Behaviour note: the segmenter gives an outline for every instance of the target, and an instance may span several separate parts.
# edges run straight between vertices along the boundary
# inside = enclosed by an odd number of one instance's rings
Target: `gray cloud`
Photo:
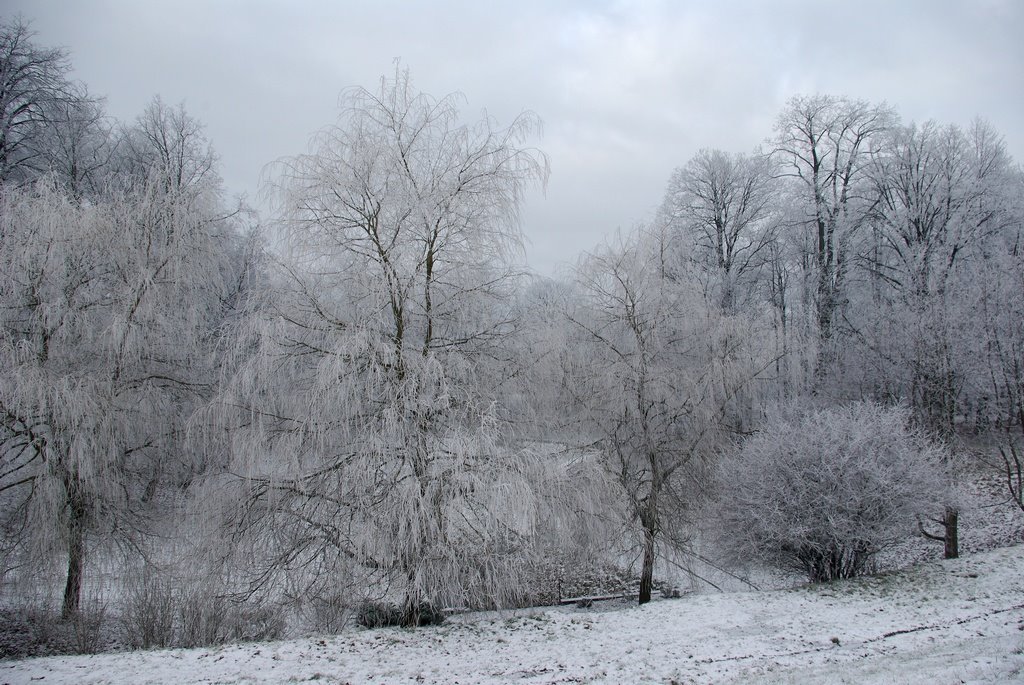
[[[458,89],[468,97],[467,116],[485,109],[506,123],[524,108],[536,111],[546,123],[542,147],[551,157],[553,173],[547,195],[532,194],[523,215],[532,266],[548,273],[616,230],[647,218],[659,201],[669,174],[702,147],[747,151],[770,135],[773,121],[787,99],[796,93],[825,92],[893,103],[907,120],[935,119],[964,124],[980,114],[1004,134],[1015,159],[1024,159],[1024,40],[1024,4],[1011,0],[976,0],[717,2],[417,2],[124,1],[7,0],[7,7],[33,20],[40,44],[67,46],[78,77],[108,99],[108,110],[121,119],[132,119],[155,93],[172,103],[184,100],[189,111],[203,120],[221,157],[228,190],[254,196],[262,167],[273,159],[305,150],[310,133],[333,120],[340,90],[355,85],[371,86],[401,57],[421,89],[439,96]]]

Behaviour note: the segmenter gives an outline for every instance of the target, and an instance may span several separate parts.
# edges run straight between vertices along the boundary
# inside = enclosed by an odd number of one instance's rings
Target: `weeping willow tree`
[[[63,130],[61,122],[46,122],[67,153],[47,159],[49,170],[30,185],[0,185],[0,560],[5,579],[22,568],[31,577],[56,555],[66,555],[67,568],[61,613],[66,617],[77,611],[91,542],[114,538],[136,543],[145,532],[143,517],[164,481],[187,482],[197,467],[183,441],[181,428],[190,412],[210,395],[212,333],[226,315],[244,277],[235,222],[223,209],[214,156],[200,124],[180,107],[171,111],[157,99],[137,122],[122,133],[133,145],[115,145],[99,122],[103,113],[97,106],[89,110],[93,127]],[[85,143],[110,154],[89,153],[89,165],[77,156]]]
[[[118,480],[113,473],[116,453],[102,444],[114,428],[100,406],[108,394],[91,372],[101,365],[103,353],[95,346],[77,344],[90,329],[100,329],[95,319],[105,292],[91,266],[102,245],[100,213],[76,207],[51,185],[41,184],[36,189],[17,191],[8,188],[3,195],[0,255],[2,266],[3,337],[0,346],[4,379],[0,383],[0,409],[3,421],[0,491],[4,504],[4,574],[24,564],[39,564],[46,554],[62,546],[68,551],[68,573],[64,604],[65,614],[75,610],[81,580],[87,522],[96,507],[118,511]]]
[[[36,568],[54,552],[66,552],[67,570],[62,609],[65,618],[78,610],[90,534],[122,533],[130,540],[140,527],[139,513],[155,474],[176,460],[180,438],[175,429],[196,397],[208,390],[209,372],[203,365],[210,326],[221,310],[225,269],[220,253],[226,245],[201,197],[191,192],[169,192],[155,181],[108,191],[103,198],[84,204],[46,180],[24,189],[5,188],[0,199],[0,477],[5,573],[20,568]]]
[[[309,153],[277,162],[270,177],[270,192],[278,204],[287,254],[280,259],[276,286],[237,333],[233,371],[215,408],[229,424],[235,469],[244,477],[233,519],[237,540],[262,535],[268,554],[261,556],[253,581],[260,585],[283,571],[308,580],[301,592],[316,593],[324,581],[357,571],[373,586],[401,596],[406,624],[415,624],[426,602],[480,606],[514,602],[524,555],[555,498],[540,486],[557,488],[566,473],[517,445],[498,392],[510,357],[505,344],[515,325],[512,295],[522,243],[517,216],[524,189],[547,179],[545,155],[524,145],[540,124],[529,112],[502,128],[488,117],[471,124],[459,120],[459,96],[436,99],[414,90],[407,72],[398,70],[374,92],[359,88],[345,93],[338,122],[315,135]]]

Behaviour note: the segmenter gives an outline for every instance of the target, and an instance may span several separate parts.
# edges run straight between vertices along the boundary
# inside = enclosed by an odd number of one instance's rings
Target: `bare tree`
[[[70,67],[65,53],[59,49],[38,48],[33,42],[34,35],[27,23],[19,17],[7,23],[0,24],[0,183],[12,182],[19,183],[30,180],[45,170],[44,148],[47,131],[65,105],[76,98],[67,77]]]
[[[220,191],[220,179],[216,171],[217,158],[205,133],[201,122],[188,114],[183,103],[175,107],[167,104],[157,95],[132,125],[124,129],[118,147],[118,172],[125,182],[148,183],[156,173],[168,192],[186,189],[211,191]]]
[[[23,189],[5,188],[0,209],[0,325],[2,441],[0,445],[0,491],[5,499],[5,541],[10,561],[38,561],[60,543],[68,559],[62,614],[77,612],[86,562],[87,535],[92,531],[118,532],[131,539],[140,525],[138,502],[148,497],[153,474],[168,468],[184,454],[180,429],[193,404],[210,390],[211,328],[220,323],[231,270],[224,262],[230,231],[221,218],[216,196],[167,191],[160,175],[149,183],[111,189],[88,203],[79,203],[64,187],[46,179]]]
[[[641,537],[642,563],[639,602],[650,601],[657,545],[670,537],[685,538],[678,528],[700,498],[709,458],[720,441],[733,430],[742,410],[736,403],[739,391],[768,366],[762,351],[752,345],[748,318],[724,316],[718,303],[707,303],[691,278],[681,278],[678,269],[666,269],[667,234],[663,231],[642,232],[586,256],[578,271],[578,283],[584,295],[581,305],[568,316],[583,333],[575,379],[579,404],[585,408],[584,436],[594,436],[604,455],[609,469],[619,480],[630,502],[630,517]]]
[[[758,156],[733,155],[717,150],[702,150],[684,166],[672,173],[659,214],[659,220],[667,223],[671,234],[681,249],[692,250],[692,260],[709,280],[708,287],[714,290],[723,310],[730,313],[737,305],[737,299],[753,290],[757,274],[768,259],[770,246],[775,237],[776,225],[772,215],[772,179],[766,158]]]
[[[970,282],[979,269],[986,268],[985,252],[991,236],[1006,226],[1004,212],[988,198],[1003,182],[1009,169],[1005,155],[1001,163],[975,157],[967,136],[957,127],[941,127],[933,122],[920,125],[895,129],[874,157],[870,172],[879,198],[871,215],[874,241],[862,260],[876,280],[881,282],[884,300],[874,303],[898,324],[897,331],[887,332],[874,342],[882,354],[901,361],[893,373],[907,376],[907,396],[920,423],[946,439],[953,434],[956,404],[966,377],[954,338],[972,315]]]
[[[967,367],[970,372],[965,385],[974,398],[973,408],[975,429],[980,432],[992,430],[1000,435],[998,467],[1002,470],[1010,497],[1017,506],[1024,510],[1024,373],[1024,330],[1020,323],[1024,318],[1024,299],[1019,294],[1024,291],[1024,176],[1019,167],[1003,175],[1001,182],[985,184],[992,195],[983,203],[999,215],[999,229],[983,247],[984,256],[983,265],[972,278],[972,298],[968,300],[972,314],[981,319],[981,325],[971,322],[982,332],[976,344],[965,350],[968,360],[976,363]],[[991,130],[973,131],[970,139],[980,158],[999,161],[995,168],[1003,167],[1007,157],[1001,139],[993,136]]]
[[[773,154],[781,175],[794,179],[803,199],[800,224],[808,230],[799,238],[804,252],[806,278],[811,281],[808,291],[815,314],[817,331],[820,341],[816,375],[819,382],[831,364],[833,337],[837,314],[844,298],[844,286],[850,266],[851,243],[864,224],[871,200],[867,192],[865,169],[872,141],[895,122],[893,111],[887,106],[821,95],[795,97],[789,102],[776,123]]]
[[[521,589],[514,581],[517,565],[545,506],[536,491],[538,462],[511,441],[491,379],[506,335],[512,330],[511,301],[519,244],[518,209],[526,184],[547,179],[547,158],[522,144],[539,125],[529,112],[502,129],[488,117],[471,124],[459,123],[457,95],[438,100],[415,90],[406,72],[398,68],[374,93],[360,88],[345,92],[340,120],[314,137],[311,153],[278,162],[270,179],[292,255],[282,265],[283,287],[278,299],[250,325],[245,351],[219,406],[244,408],[233,428],[236,455],[250,483],[242,521],[259,511],[292,531],[267,571],[329,558],[334,569],[346,562],[397,585],[403,594],[405,623],[416,624],[424,602],[503,602]]]
[[[97,199],[109,185],[114,167],[112,159],[117,149],[117,141],[114,132],[114,123],[107,117],[99,100],[90,96],[84,87],[72,85],[69,89],[69,97],[53,102],[51,106],[52,114],[40,144],[41,161],[39,166],[54,175],[72,197],[79,201],[85,198]]]

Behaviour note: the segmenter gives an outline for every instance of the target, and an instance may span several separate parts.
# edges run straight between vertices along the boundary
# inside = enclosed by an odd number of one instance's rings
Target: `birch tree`
[[[517,218],[525,187],[547,179],[547,158],[524,144],[540,124],[529,112],[502,128],[488,117],[469,123],[460,121],[457,94],[438,99],[415,90],[406,71],[398,69],[374,91],[355,89],[344,93],[339,120],[314,136],[310,153],[280,161],[270,182],[290,251],[281,271],[282,288],[269,307],[250,324],[236,371],[219,403],[222,408],[242,407],[232,427],[238,469],[246,474],[244,504],[235,520],[246,530],[277,531],[274,556],[264,559],[264,579],[281,570],[316,567],[336,575],[347,565],[401,591],[405,624],[416,625],[425,602],[483,605],[507,603],[521,588],[515,574],[546,508],[536,489],[544,466],[514,444],[492,383],[505,336],[512,330],[511,299],[521,238]]]

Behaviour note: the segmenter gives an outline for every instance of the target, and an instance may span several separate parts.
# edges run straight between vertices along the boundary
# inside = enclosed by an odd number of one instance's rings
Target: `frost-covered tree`
[[[104,112],[102,102],[90,96],[85,87],[74,85],[69,88],[69,96],[51,104],[51,119],[41,137],[39,166],[54,177],[72,197],[79,201],[99,198],[109,184],[116,165],[112,163],[118,146],[113,123]]]
[[[219,190],[220,182],[216,167],[217,159],[200,121],[188,114],[183,104],[174,107],[167,104],[157,95],[132,125],[123,129],[115,160],[121,183],[149,183],[157,176],[167,192],[185,190],[197,193]]]
[[[1018,167],[1007,175],[999,193],[1003,226],[986,247],[984,266],[974,276],[969,300],[974,321],[979,320],[977,342],[968,349],[969,361],[965,392],[968,401],[973,400],[971,412],[965,410],[979,432],[992,430],[999,433],[1001,463],[1011,497],[1024,511],[1024,380],[1024,281],[1024,175]]]
[[[1001,200],[1011,171],[1008,158],[1000,142],[979,147],[970,142],[994,138],[992,131],[979,122],[970,136],[958,127],[942,127],[931,121],[923,125],[895,128],[875,155],[870,171],[878,199],[871,214],[872,238],[861,258],[869,273],[873,301],[853,319],[881,317],[889,324],[874,333],[868,344],[884,359],[891,360],[891,382],[902,383],[900,394],[908,399],[920,423],[944,438],[953,434],[957,403],[967,380],[966,358],[959,331],[977,324],[972,281],[994,264],[988,257],[993,241],[1013,219]]]
[[[68,106],[81,98],[67,78],[70,68],[66,53],[59,49],[41,48],[33,43],[34,35],[29,25],[19,17],[0,24],[0,183],[24,183],[46,171],[48,137],[54,122],[59,120]]]
[[[856,576],[870,571],[873,557],[886,547],[915,533],[919,519],[949,494],[946,461],[943,451],[910,425],[908,410],[866,403],[812,411],[796,417],[775,417],[720,462],[717,471],[719,498],[717,508],[724,547],[735,560],[745,563],[759,561],[802,573],[815,582]]]
[[[90,531],[136,538],[144,502],[153,497],[166,473],[184,484],[197,467],[183,440],[185,422],[199,400],[211,394],[213,330],[221,324],[239,282],[240,266],[231,262],[240,241],[219,205],[219,195],[210,187],[168,188],[162,168],[153,168],[143,182],[113,183],[84,203],[62,181],[45,177],[29,187],[4,189],[0,202],[0,413],[0,492],[4,498],[5,573],[13,564],[38,563],[59,546],[68,558],[63,614],[77,611]]]
[[[878,198],[871,213],[871,238],[865,245],[863,260],[868,272],[864,294],[870,298],[859,311],[850,311],[850,320],[863,323],[860,339],[873,352],[877,367],[883,368],[882,378],[875,380],[875,395],[882,388],[909,402],[919,426],[946,440],[955,432],[955,409],[965,380],[954,344],[955,332],[966,324],[964,277],[972,271],[972,248],[977,247],[981,228],[970,215],[974,205],[972,197],[979,186],[971,180],[971,164],[960,129],[929,123],[893,128],[873,156],[869,170]],[[958,556],[958,513],[950,507],[940,521],[945,530],[941,537],[923,531],[927,536],[945,541],[948,556]]]
[[[788,239],[800,249],[804,274],[806,306],[814,311],[814,328],[819,340],[815,375],[819,385],[835,359],[834,333],[841,307],[846,297],[845,288],[853,256],[852,247],[864,225],[871,202],[866,172],[872,142],[896,122],[890,107],[823,95],[796,97],[789,101],[776,123],[772,155],[779,175],[792,180],[797,204],[790,212],[795,232]]]
[[[119,500],[119,478],[111,477],[117,456],[101,445],[104,419],[101,395],[89,381],[89,371],[97,366],[100,351],[78,342],[89,341],[102,325],[91,320],[104,299],[103,272],[95,268],[96,256],[104,250],[103,223],[97,211],[77,208],[56,188],[43,184],[31,191],[5,190],[2,200],[0,240],[3,316],[1,408],[3,414],[2,471],[0,489],[4,499],[4,573],[25,560],[25,548],[58,546],[61,533],[67,537],[68,568],[65,614],[76,609],[84,556],[86,521],[95,509],[120,510],[115,505],[99,505],[100,501]],[[29,562],[39,558],[29,554]]]
[[[77,609],[85,560],[87,532],[98,529],[134,535],[139,501],[152,496],[161,474],[185,456],[180,434],[191,403],[209,392],[211,326],[217,324],[227,287],[222,255],[225,242],[211,234],[209,218],[149,185],[148,192],[111,194],[104,202],[80,206],[56,186],[41,183],[29,189],[4,193],[0,237],[0,267],[3,272],[0,407],[3,413],[0,488],[5,498],[5,543],[14,560],[36,559],[59,543],[69,556],[63,611],[66,616]]]
[[[715,447],[744,420],[747,409],[740,399],[743,388],[768,366],[765,351],[757,346],[756,319],[724,315],[719,302],[706,302],[699,281],[669,263],[668,233],[663,230],[643,231],[586,255],[577,272],[580,302],[568,315],[580,332],[572,381],[583,418],[583,439],[594,440],[602,451],[607,469],[618,479],[628,498],[630,524],[636,527],[643,556],[639,603],[650,601],[657,545],[686,538],[681,526],[700,499],[705,474]]]
[[[232,424],[234,458],[247,478],[238,520],[243,529],[272,536],[271,555],[262,558],[264,579],[277,571],[315,568],[335,576],[346,571],[375,574],[402,595],[405,623],[416,624],[424,602],[482,605],[507,603],[523,590],[517,579],[524,553],[554,499],[540,496],[541,484],[557,488],[562,477],[513,440],[499,393],[506,336],[514,329],[513,300],[519,246],[518,207],[527,185],[547,178],[547,158],[524,144],[540,123],[528,112],[503,128],[488,117],[466,124],[459,119],[459,96],[437,99],[415,90],[406,71],[399,69],[376,90],[347,90],[339,120],[312,139],[311,153],[279,161],[271,175],[271,191],[278,203],[289,252],[281,265],[279,289],[242,332],[237,365],[218,406]],[[306,577],[321,585],[326,578]]]
[[[703,283],[725,312],[730,312],[750,298],[760,270],[769,260],[776,229],[773,213],[773,183],[767,159],[758,155],[733,155],[717,150],[702,150],[684,166],[675,170],[670,178],[657,220],[666,224],[677,249],[685,250],[696,267]]]

